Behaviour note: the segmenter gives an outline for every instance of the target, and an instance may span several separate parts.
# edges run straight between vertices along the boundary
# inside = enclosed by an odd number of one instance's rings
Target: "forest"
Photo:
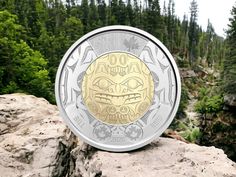
[[[205,31],[198,23],[198,5],[196,0],[192,0],[189,6],[189,13],[180,18],[175,13],[175,4],[174,0],[166,0],[161,8],[159,0],[148,0],[142,1],[132,0],[111,0],[107,2],[103,0],[82,0],[81,2],[76,0],[0,0],[0,94],[21,92],[45,98],[50,102],[55,104],[54,91],[54,85],[57,68],[64,54],[70,46],[83,35],[97,28],[110,25],[126,25],[136,27],[144,30],[150,33],[156,37],[170,50],[176,61],[182,75],[182,93],[180,105],[176,120],[172,123],[172,129],[179,132],[183,137],[189,141],[205,145],[214,145],[223,148],[231,159],[236,160],[236,141],[235,137],[236,121],[235,110],[236,100],[236,5],[232,8],[230,22],[226,32],[226,38],[217,35],[211,22],[208,19],[208,24]],[[197,112],[199,120],[196,123],[187,117],[186,110],[193,99],[195,100],[194,105],[194,112]],[[183,76],[191,72],[198,76]],[[233,98],[235,103],[231,103]]]

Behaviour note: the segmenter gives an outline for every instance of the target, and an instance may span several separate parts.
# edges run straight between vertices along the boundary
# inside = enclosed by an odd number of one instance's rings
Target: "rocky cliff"
[[[114,153],[98,150],[80,141],[65,125],[60,117],[56,106],[49,104],[46,100],[29,95],[15,94],[9,95],[0,95],[0,176],[5,177],[43,177],[52,176],[59,177],[70,176],[97,177],[101,176],[106,177],[133,177],[142,176],[155,177],[159,176],[166,177],[226,177],[236,177],[236,164],[227,158],[222,150],[212,147],[203,147],[193,144],[188,144],[174,139],[164,138],[160,138],[149,145],[135,151],[123,153]]]

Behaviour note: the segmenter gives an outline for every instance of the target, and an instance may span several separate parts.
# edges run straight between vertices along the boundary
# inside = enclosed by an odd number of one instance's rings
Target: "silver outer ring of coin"
[[[61,115],[65,122],[69,127],[75,135],[79,136],[82,140],[91,145],[100,149],[117,152],[128,151],[136,149],[142,147],[146,145],[162,134],[168,127],[171,123],[177,111],[179,105],[181,93],[181,82],[179,72],[176,63],[172,56],[168,50],[160,41],[150,34],[142,30],[132,27],[117,25],[113,26],[110,26],[97,29],[85,35],[75,42],[68,50],[65,54],[59,66],[56,77],[55,86],[55,93],[57,105],[59,109]],[[63,105],[61,98],[62,93],[60,91],[61,86],[60,83],[62,77],[62,73],[65,65],[67,61],[71,56],[74,50],[89,39],[97,35],[102,34],[108,32],[118,32],[125,32],[137,35],[144,38],[157,46],[157,47],[163,54],[169,62],[171,69],[170,69],[174,74],[174,89],[175,95],[172,108],[169,115],[161,126],[156,132],[149,136],[144,139],[140,139],[139,141],[134,142],[127,145],[106,144],[101,141],[96,141],[92,138],[87,136],[82,132],[79,131],[77,126],[72,122],[70,117],[67,114]],[[164,70],[165,66],[163,65]]]

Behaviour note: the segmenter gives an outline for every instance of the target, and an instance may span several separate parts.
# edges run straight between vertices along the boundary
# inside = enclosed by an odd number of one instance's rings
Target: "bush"
[[[201,99],[203,99],[203,97],[207,96],[209,94],[209,90],[203,87],[199,89],[199,93],[198,97],[199,101]]]
[[[17,84],[13,81],[10,81],[8,85],[4,88],[3,87],[2,93],[4,94],[8,93],[12,93],[16,91],[18,88]]]
[[[17,92],[23,92],[32,94],[36,96],[44,97],[51,102],[55,102],[53,93],[52,84],[50,80],[49,74],[47,70],[47,61],[40,52],[34,50],[24,41],[20,39],[23,34],[23,27],[17,23],[17,16],[13,15],[6,11],[1,11],[0,14],[0,94],[3,94]]]
[[[194,143],[199,140],[202,135],[202,133],[201,133],[199,128],[197,127],[193,127],[195,128],[189,129],[188,130],[181,132],[183,133],[180,133],[183,138],[190,142]]]
[[[196,103],[195,108],[196,111],[202,114],[211,113],[216,113],[222,110],[223,106],[223,99],[222,95],[215,95],[211,97],[207,96],[206,93],[207,93],[205,89],[203,93],[200,92],[199,96],[200,100]]]

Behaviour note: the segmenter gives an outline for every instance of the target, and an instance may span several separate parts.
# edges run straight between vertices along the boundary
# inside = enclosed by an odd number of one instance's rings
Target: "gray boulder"
[[[193,144],[189,144],[175,139],[165,138],[160,138],[148,145],[140,149],[134,151],[122,153],[115,153],[99,150],[88,145],[79,140],[65,125],[60,117],[56,106],[50,104],[44,99],[29,95],[17,94],[0,95],[0,176],[5,177],[49,177],[53,176],[58,177],[70,176],[87,177],[96,177],[100,176],[107,177],[155,177],[159,176],[166,177],[232,177],[236,177],[236,164],[227,158],[223,151],[214,147],[204,147]]]

